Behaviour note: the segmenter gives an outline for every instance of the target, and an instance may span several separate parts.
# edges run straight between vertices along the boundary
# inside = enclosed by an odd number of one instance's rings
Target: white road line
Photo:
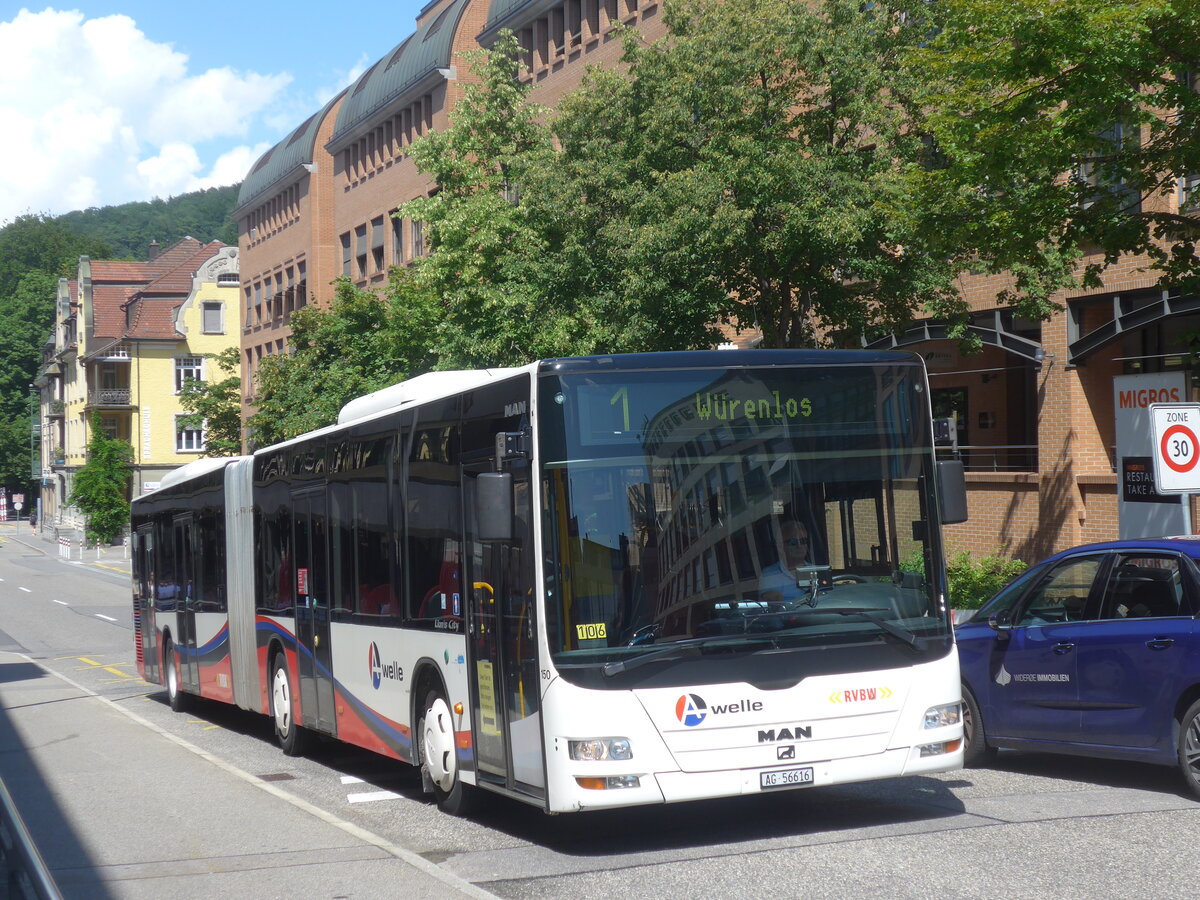
[[[72,679],[41,664],[26,654],[16,654],[28,662],[41,668],[49,675],[63,681],[82,693],[87,694],[103,704],[228,773],[344,832],[384,851],[448,885],[466,896],[483,900],[496,900],[496,895],[471,882],[443,869],[413,851],[395,844],[376,834],[341,818],[271,783],[267,782],[166,730],[133,711],[85,687]],[[142,697],[143,701],[149,701],[150,697]]]
[[[355,776],[342,775],[341,778],[341,783],[344,785],[364,783],[363,779]]]
[[[20,585],[19,590],[24,591],[22,592],[32,593],[32,590],[28,588],[21,586]]]
[[[68,606],[69,604],[65,601],[54,599],[53,602],[54,602],[61,605]]]
[[[389,791],[377,791],[372,792],[347,794],[347,800],[351,803],[363,803],[384,800],[399,799],[399,795]]]
[[[116,622],[117,620],[115,618],[100,614],[95,614],[96,617],[112,622]]]

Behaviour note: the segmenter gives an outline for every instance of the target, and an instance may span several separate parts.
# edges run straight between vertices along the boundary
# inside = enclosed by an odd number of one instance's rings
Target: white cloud
[[[121,14],[86,20],[81,12],[47,9],[37,13],[23,10],[0,28],[0,225],[25,212],[61,213],[76,208],[174,195],[205,186],[238,182],[266,147],[224,147],[229,138],[246,138],[253,126],[269,112],[292,79],[288,74],[265,75],[223,67],[189,74],[188,57],[167,45],[149,40],[132,19]],[[203,153],[221,153],[215,161],[205,161]]]

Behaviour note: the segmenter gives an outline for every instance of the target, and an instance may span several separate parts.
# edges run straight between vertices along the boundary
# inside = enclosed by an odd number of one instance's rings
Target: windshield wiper
[[[731,647],[746,642],[747,634],[719,635],[681,640],[626,660],[618,660],[607,663],[602,667],[602,672],[607,678],[650,662],[669,658],[676,655],[683,656],[693,651],[700,652],[704,647],[727,641]],[[751,643],[757,645],[764,642],[763,636],[754,635]]]
[[[915,649],[923,649],[923,640],[914,633],[876,615],[875,613],[888,611],[882,608],[826,607],[820,607],[812,610],[796,610],[791,613],[804,615],[811,614],[829,614],[847,616],[854,616],[865,619],[875,625],[886,633],[900,640]]]

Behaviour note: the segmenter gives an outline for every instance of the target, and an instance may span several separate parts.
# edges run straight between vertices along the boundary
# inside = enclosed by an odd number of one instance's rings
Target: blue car
[[[1078,547],[1053,555],[1015,578],[956,630],[963,685],[966,765],[988,762],[999,748],[1100,757],[1178,766],[1190,791],[1200,798],[1200,621],[1200,540],[1199,536],[1107,542]]]

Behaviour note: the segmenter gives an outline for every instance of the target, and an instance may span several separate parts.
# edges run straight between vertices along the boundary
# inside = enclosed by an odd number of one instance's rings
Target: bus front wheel
[[[293,689],[285,655],[280,652],[275,659],[271,684],[271,712],[277,740],[285,755],[298,756],[303,752],[305,741],[303,728],[295,722]]]
[[[423,774],[432,785],[438,807],[443,811],[455,816],[465,815],[472,804],[472,791],[459,779],[454,725],[451,711],[448,703],[440,691],[434,690],[427,694],[418,728],[420,743],[420,763]]]

